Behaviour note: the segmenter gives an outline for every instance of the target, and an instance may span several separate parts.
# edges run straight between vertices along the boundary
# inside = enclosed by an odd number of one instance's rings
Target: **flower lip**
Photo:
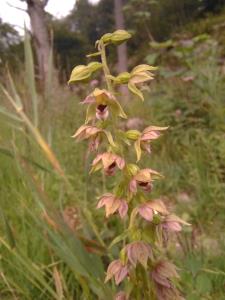
[[[112,169],[115,167],[116,167],[116,162],[114,162],[107,168]]]
[[[101,169],[102,167],[106,175],[114,175],[114,173],[117,167],[121,170],[125,167],[125,161],[123,158],[116,154],[109,152],[104,152],[106,153],[98,154],[97,156],[94,160],[92,164],[92,171]]]
[[[137,172],[132,178],[129,184],[129,188],[131,193],[136,194],[137,192],[137,186],[140,186],[144,191],[151,192],[151,191],[153,187],[152,181],[153,183],[154,178],[152,178],[152,175],[158,177],[162,176],[158,172],[151,169],[144,169],[137,171]]]
[[[89,106],[86,116],[86,123],[87,123],[96,118],[100,120],[104,120],[108,118],[109,112],[118,116],[126,119],[127,117],[120,104],[112,93],[104,89],[103,90],[96,88],[94,88],[96,89],[81,102],[83,104],[88,104]]]
[[[106,120],[108,118],[109,114],[108,105],[104,104],[99,104],[96,108],[96,118],[100,120]]]
[[[110,164],[106,170],[105,169],[106,175],[111,176],[115,174],[117,164],[116,166],[116,162],[113,162],[111,165]]]
[[[100,104],[97,106],[97,110],[101,112],[104,112],[106,110],[107,106],[108,105]]]
[[[148,182],[141,182],[137,183],[140,184],[138,185],[144,187],[148,185]]]
[[[138,184],[143,190],[147,192],[151,192],[152,191],[153,185],[151,182],[138,182]]]

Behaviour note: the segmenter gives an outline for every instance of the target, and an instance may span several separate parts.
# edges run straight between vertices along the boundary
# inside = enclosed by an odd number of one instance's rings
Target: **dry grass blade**
[[[58,296],[58,300],[62,300],[64,297],[63,292],[63,288],[60,274],[56,266],[54,266],[53,271],[53,276],[55,284],[56,290]]]
[[[47,158],[53,167],[61,177],[65,178],[65,175],[63,170],[55,155],[47,143],[42,136],[40,132],[32,123],[28,117],[24,112],[22,107],[15,102],[14,100],[8,92],[2,85],[1,87],[3,92],[16,111],[27,126],[30,131],[45,154]]]

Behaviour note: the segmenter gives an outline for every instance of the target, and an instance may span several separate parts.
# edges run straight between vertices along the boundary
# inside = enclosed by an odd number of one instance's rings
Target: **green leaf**
[[[26,77],[26,81],[29,92],[32,102],[33,118],[33,122],[35,127],[38,127],[38,98],[36,88],[35,77],[34,66],[34,62],[29,33],[25,27],[25,38],[24,43],[25,57]]]
[[[191,273],[195,276],[200,269],[201,269],[202,265],[202,264],[199,258],[198,258],[195,256],[191,255],[187,257],[186,261],[185,265],[186,263],[186,268],[191,271]]]
[[[145,59],[146,62],[151,65],[155,64],[159,56],[159,53],[154,53],[147,55],[147,57]]]
[[[210,293],[210,292],[212,289],[212,284],[211,280],[207,274],[199,274],[196,279],[196,282],[195,283],[197,291],[201,294],[205,294]]]
[[[157,50],[160,49],[165,49],[169,47],[173,47],[174,45],[174,44],[173,40],[168,40],[166,41],[161,43],[155,42],[151,42],[150,45],[152,48]]]

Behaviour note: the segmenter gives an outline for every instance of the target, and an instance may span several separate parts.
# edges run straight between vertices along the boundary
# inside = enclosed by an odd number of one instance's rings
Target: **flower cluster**
[[[85,124],[80,127],[73,136],[77,141],[90,140],[90,150],[97,152],[91,166],[91,172],[102,171],[105,175],[116,177],[113,191],[108,192],[99,197],[97,208],[104,208],[107,217],[117,214],[122,220],[126,220],[127,228],[121,237],[115,237],[117,244],[123,240],[123,246],[119,253],[119,258],[111,262],[108,267],[105,282],[114,279],[117,286],[126,279],[130,282],[128,287],[124,284],[125,291],[119,291],[114,299],[148,299],[155,297],[160,300],[173,300],[181,298],[174,282],[178,277],[175,266],[164,259],[159,259],[165,251],[161,251],[157,238],[162,237],[167,241],[171,232],[179,232],[187,223],[169,212],[167,207],[161,199],[152,199],[151,194],[154,181],[163,177],[159,172],[149,168],[140,168],[137,164],[144,152],[151,155],[151,143],[160,137],[169,127],[149,126],[141,132],[134,130],[122,131],[118,124],[118,118],[128,118],[116,96],[115,89],[119,84],[127,84],[130,91],[144,101],[144,97],[139,85],[154,79],[153,71],[157,68],[147,65],[140,65],[134,68],[130,73],[126,72],[115,76],[111,75],[107,64],[105,48],[110,44],[120,44],[131,37],[126,31],[116,31],[116,32],[104,35],[96,44],[99,52],[89,56],[101,56],[101,62],[94,62],[86,66],[79,66],[74,69],[69,82],[78,82],[86,80],[97,70],[103,69],[107,86],[104,90],[97,88],[82,101],[83,105],[88,105]],[[128,162],[128,151],[130,160],[131,154],[130,147],[132,145],[135,163]],[[114,176],[119,172],[121,176]],[[148,281],[154,283],[152,286]]]

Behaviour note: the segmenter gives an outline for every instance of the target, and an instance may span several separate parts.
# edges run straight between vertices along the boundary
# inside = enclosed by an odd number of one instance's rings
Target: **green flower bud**
[[[87,66],[83,65],[79,65],[75,67],[72,71],[70,78],[68,82],[69,84],[72,83],[85,80],[85,79],[89,78],[91,74],[89,68]]]
[[[127,262],[127,258],[125,250],[125,248],[123,248],[120,252],[119,257],[123,264],[126,264]]]
[[[108,44],[112,43],[113,44],[118,45],[126,41],[131,38],[131,34],[124,30],[116,30],[116,31],[112,33],[108,33],[104,34],[101,38],[101,40],[104,44]]]
[[[133,227],[130,231],[130,234],[131,240],[136,241],[141,240],[142,238],[142,234],[141,230]]]
[[[101,39],[105,45],[106,44],[111,43],[111,41],[112,33],[108,33],[104,34],[101,38]]]
[[[126,72],[122,72],[124,73],[120,73],[116,78],[115,76],[114,82],[117,84],[125,84],[129,82],[131,76],[130,73]]]
[[[111,37],[111,41],[113,44],[117,44],[117,45],[122,43],[126,41],[131,38],[131,34],[124,30],[118,30],[114,32],[113,32]]]
[[[153,221],[154,224],[157,225],[161,223],[161,218],[159,214],[157,213],[158,214],[154,214]]]
[[[139,131],[135,130],[128,130],[125,134],[126,137],[131,140],[136,140],[140,137],[141,133]]]
[[[92,62],[90,63],[89,63],[87,67],[88,67],[91,73],[95,72],[96,71],[101,68],[102,68],[102,64],[98,62]]]
[[[79,65],[75,67],[72,71],[70,78],[68,82],[70,85],[70,83],[74,83],[87,80],[88,79],[89,79],[93,72],[97,71],[98,69],[102,68],[102,64],[98,62],[92,62],[87,65],[88,66],[84,65]]]
[[[139,167],[137,165],[133,164],[128,164],[127,167],[127,171],[130,176],[132,176],[136,175],[137,171],[138,173]]]

